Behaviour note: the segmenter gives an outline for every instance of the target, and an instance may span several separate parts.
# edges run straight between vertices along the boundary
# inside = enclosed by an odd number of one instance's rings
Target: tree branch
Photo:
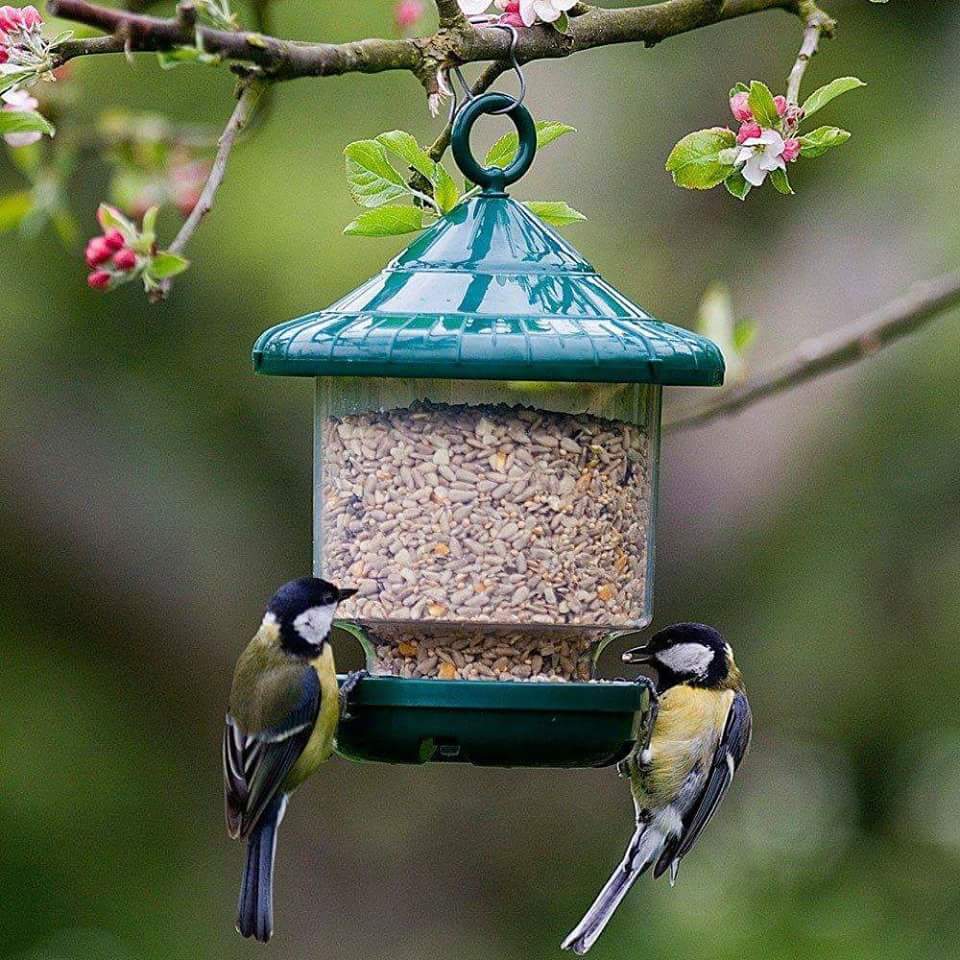
[[[792,355],[771,368],[726,391],[717,402],[700,409],[680,413],[664,425],[668,429],[680,429],[702,424],[720,416],[737,413],[753,403],[792,388],[834,370],[854,364],[914,332],[945,311],[960,305],[960,273],[955,272],[915,285],[902,296],[854,322],[828,334],[803,341]]]
[[[800,4],[799,15],[804,18],[805,26],[801,48],[788,78],[786,97],[789,104],[796,106],[799,102],[800,89],[808,64],[817,51],[821,34],[831,36],[836,25],[835,21],[818,8],[815,3],[805,2]]]
[[[181,255],[203,219],[211,210],[217,192],[224,178],[229,157],[238,136],[253,115],[258,101],[267,85],[262,79],[254,78],[243,81],[236,105],[218,142],[218,148],[209,175],[198,200],[190,214],[169,246],[169,251]],[[165,281],[151,298],[155,300],[163,300],[169,291],[170,281]]]
[[[457,0],[437,0],[441,16],[441,28],[434,36],[409,39],[368,39],[339,44],[297,42],[249,32],[219,30],[201,26],[193,28],[181,19],[156,17],[97,5],[86,0],[48,0],[47,11],[61,18],[99,28],[111,36],[70,41],[57,48],[55,66],[81,56],[115,53],[168,50],[198,42],[206,52],[259,67],[270,79],[287,80],[299,77],[336,75],[353,72],[412,71],[425,85],[435,83],[436,71],[444,66],[480,61],[509,62],[510,35],[500,29],[469,26],[462,16],[453,15]],[[520,62],[566,57],[574,53],[612,44],[639,42],[651,46],[672,36],[731,19],[771,9],[781,9],[799,15],[806,0],[684,0],[666,0],[652,5],[612,9],[578,5],[567,35],[542,25],[520,31],[517,53]]]

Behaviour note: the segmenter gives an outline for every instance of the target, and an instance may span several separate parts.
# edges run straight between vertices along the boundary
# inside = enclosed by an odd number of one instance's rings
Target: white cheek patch
[[[713,658],[713,651],[708,647],[699,643],[689,642],[675,645],[657,653],[655,658],[675,673],[683,675],[705,676]]]
[[[327,638],[336,609],[336,604],[312,607],[300,614],[293,622],[294,629],[307,643],[318,645]]]

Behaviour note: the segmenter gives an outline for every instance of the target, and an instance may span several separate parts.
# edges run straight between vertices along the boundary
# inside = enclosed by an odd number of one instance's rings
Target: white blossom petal
[[[537,16],[535,8],[535,0],[520,0],[520,4],[519,11],[521,19],[526,26],[531,26],[536,22]]]
[[[758,142],[774,147],[778,153],[782,150],[784,141],[780,133],[775,130],[769,129],[762,131],[761,135],[758,139]]]
[[[756,188],[762,185],[767,175],[767,171],[761,168],[760,164],[761,154],[753,154],[743,167],[741,172],[746,181]]]
[[[534,9],[541,20],[545,22],[553,22],[559,19],[561,11],[555,7],[551,0],[534,0]]]
[[[760,168],[769,172],[775,169],[786,169],[786,164],[781,156],[772,156],[768,153],[758,154],[760,159],[759,164]]]
[[[490,0],[458,0],[461,11],[468,16],[474,16],[486,12],[490,5]]]

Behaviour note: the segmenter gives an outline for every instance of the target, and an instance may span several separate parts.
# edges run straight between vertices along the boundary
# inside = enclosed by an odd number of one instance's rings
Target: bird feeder
[[[536,129],[528,111],[508,96],[491,94],[471,100],[457,116],[452,141],[454,160],[480,191],[433,225],[376,276],[330,307],[265,331],[252,351],[257,373],[315,377],[314,572],[359,592],[341,606],[339,629],[361,640],[372,677],[358,685],[353,717],[341,725],[338,750],[353,758],[394,762],[463,761],[489,765],[602,766],[622,760],[635,740],[648,695],[642,685],[595,681],[596,657],[611,637],[645,627],[651,617],[662,386],[718,386],[725,372],[720,350],[706,338],[656,320],[601,278],[574,248],[504,190],[531,166],[536,146]],[[506,113],[518,128],[519,152],[507,169],[481,167],[471,153],[469,139],[474,122],[484,113]]]

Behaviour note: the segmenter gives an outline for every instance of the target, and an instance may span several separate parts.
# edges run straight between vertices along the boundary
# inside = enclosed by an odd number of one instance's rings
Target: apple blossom
[[[739,122],[745,123],[753,120],[753,114],[748,102],[748,94],[745,92],[739,92],[730,98],[730,109],[735,119]]]
[[[801,146],[799,139],[795,138],[789,138],[784,141],[784,149],[782,155],[783,159],[787,162],[793,162],[800,156]]]
[[[15,88],[3,93],[0,97],[3,102],[3,112],[24,112],[35,111],[39,105],[38,101],[23,90]],[[39,132],[22,132],[18,133],[8,133],[4,135],[5,142],[12,147],[21,147],[30,145],[40,140],[43,135]]]
[[[777,95],[773,99],[779,117],[783,117],[786,113],[788,108],[788,102],[785,96],[781,95]]]
[[[394,20],[396,25],[399,30],[404,31],[414,27],[424,14],[424,5],[422,0],[400,0],[395,4],[394,11]]]
[[[786,164],[784,157],[785,142],[780,133],[774,130],[764,130],[759,137],[751,137],[745,140],[735,162],[738,166],[742,164],[741,172],[744,178],[751,186],[758,187],[763,183],[769,173],[777,169],[785,170]]]
[[[737,143],[742,145],[747,139],[761,136],[762,130],[760,124],[755,121],[751,121],[743,123],[737,135]]]
[[[520,0],[519,7],[520,17],[525,26],[532,26],[538,19],[547,23],[555,22],[576,4],[576,0]]]

